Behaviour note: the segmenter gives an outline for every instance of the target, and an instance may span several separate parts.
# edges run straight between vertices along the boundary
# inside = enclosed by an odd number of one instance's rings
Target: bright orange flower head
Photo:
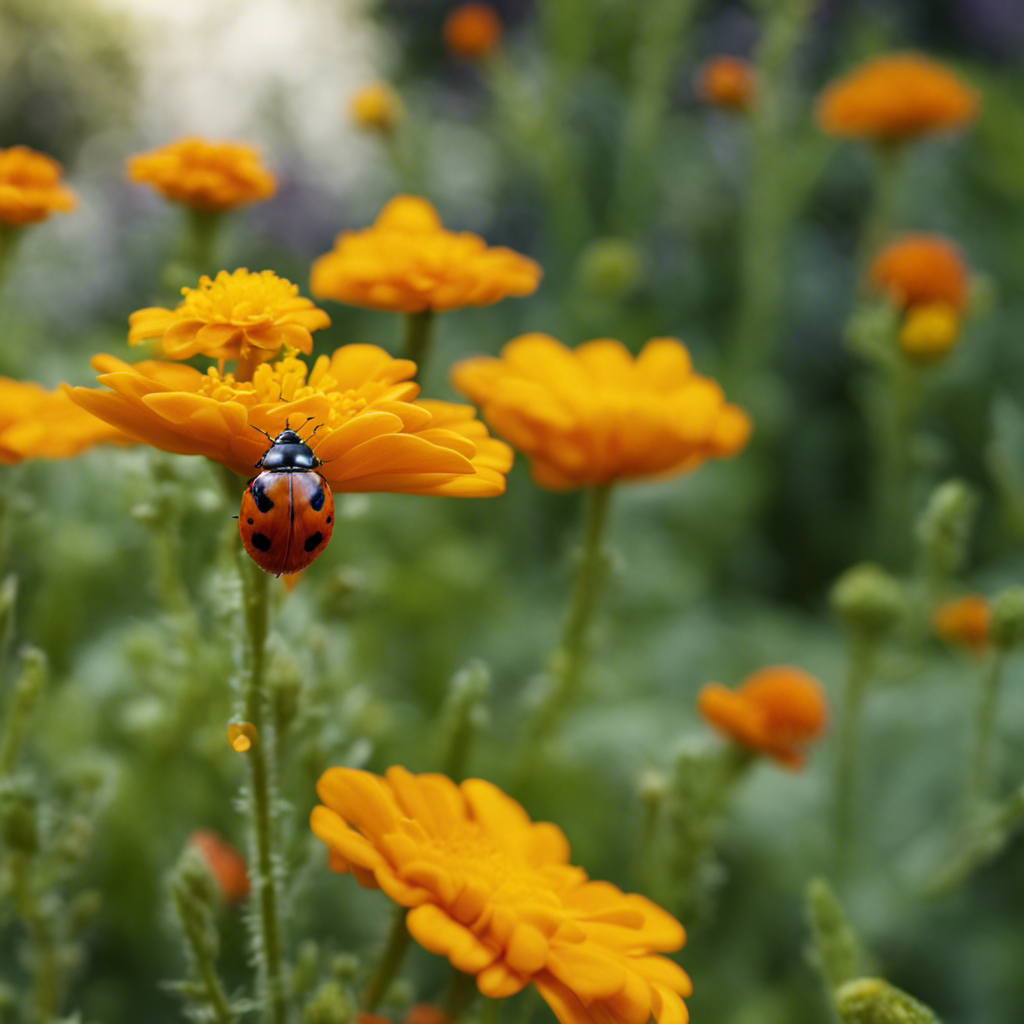
[[[310,287],[315,296],[371,309],[407,313],[427,311],[442,312],[466,307],[491,305],[509,296],[526,296],[536,291],[542,273],[538,263],[505,247],[489,248],[481,237],[465,232],[457,234],[444,229],[435,208],[425,199],[404,195],[389,200],[370,229],[343,232],[337,237],[334,249],[313,262]]]
[[[349,111],[352,121],[361,128],[385,135],[391,134],[398,126],[404,115],[404,108],[400,98],[393,88],[387,82],[373,82],[358,89],[351,97],[349,103]]]
[[[261,430],[275,437],[290,422],[319,428],[309,443],[323,463],[319,470],[335,492],[387,492],[486,498],[502,493],[513,455],[507,445],[490,437],[470,407],[438,401],[416,400],[419,386],[411,380],[417,367],[411,361],[396,359],[374,345],[350,344],[317,359],[311,369],[297,355],[258,365],[250,382],[211,367],[205,374],[182,363],[144,362],[132,365],[105,354],[92,360],[104,389],[74,388],[70,393],[81,406],[140,441],[173,453],[205,456],[247,477],[268,445]]]
[[[990,638],[991,610],[988,601],[980,594],[970,594],[957,599],[943,603],[936,610],[934,617],[934,626],[936,634],[943,640],[951,644],[965,647],[979,655],[987,646]]]
[[[687,349],[675,338],[652,338],[636,358],[620,342],[608,339],[591,340],[572,351],[547,334],[527,334],[508,342],[499,358],[476,357],[457,364],[452,372],[453,385],[479,405],[492,429],[530,459],[534,479],[543,487],[557,490],[668,476],[694,469],[708,458],[733,456],[745,445],[752,427],[744,411],[726,402],[718,383],[694,373]]]
[[[133,444],[133,439],[75,404],[62,390],[48,391],[36,383],[0,377],[0,465],[12,465],[31,458],[57,459],[71,457],[98,443]]]
[[[686,935],[676,919],[642,896],[625,893],[609,883],[589,881],[583,869],[569,865],[569,845],[562,831],[552,824],[532,822],[521,806],[488,782],[474,778],[457,785],[442,774],[415,775],[395,766],[382,777],[354,769],[330,768],[316,787],[322,803],[312,811],[312,831],[329,846],[329,862],[334,871],[351,872],[363,887],[381,889],[397,904],[411,908],[405,921],[412,936],[429,951],[447,957],[456,969],[475,976],[480,992],[490,998],[507,998],[533,983],[562,1024],[643,1024],[653,1016],[660,1024],[685,1024],[688,1015],[681,997],[691,994],[690,979],[674,962],[657,954],[679,950]]]
[[[698,696],[698,709],[710,725],[742,746],[766,754],[788,768],[799,769],[804,763],[806,746],[818,738],[826,728],[827,706],[821,684],[802,669],[790,666],[771,666],[753,673],[734,691],[716,683],[705,686]]]
[[[238,903],[249,894],[250,883],[245,859],[237,849],[212,830],[201,829],[193,832],[189,838],[188,845],[198,853],[205,863],[217,883],[224,900],[228,903]]]
[[[965,308],[968,289],[968,272],[960,251],[952,242],[940,235],[919,232],[905,234],[884,248],[874,259],[868,271],[869,282],[877,291],[884,293],[895,306],[906,308],[921,304],[941,303],[959,312]]]
[[[257,149],[240,143],[210,141],[194,136],[188,136],[160,148],[133,156],[127,163],[128,176],[133,182],[151,185],[169,200],[211,213],[227,211],[237,206],[269,198],[276,191],[277,179],[263,164]]]
[[[465,3],[453,9],[446,18],[443,27],[443,36],[448,50],[454,55],[471,60],[478,60],[488,57],[496,50],[501,38],[502,27],[496,11],[488,4],[478,3]]]
[[[183,299],[174,310],[158,307],[141,308],[130,316],[129,343],[134,344],[159,338],[161,354],[168,359],[184,360],[200,354],[219,361],[237,360],[236,378],[250,379],[256,366],[273,358],[282,348],[309,353],[313,350],[311,332],[331,325],[329,317],[309,300],[298,295],[298,287],[268,270],[253,274],[244,268],[232,272],[220,271],[215,278],[201,277],[197,288],[182,288]]]
[[[419,1003],[412,1006],[407,1010],[402,1020],[402,1024],[453,1024],[451,1016],[441,1008],[427,1003]]]
[[[965,126],[975,118],[979,104],[978,95],[946,68],[922,56],[911,53],[896,53],[873,59],[828,86],[820,97],[817,106],[818,125],[828,134],[886,143],[897,142]]]
[[[57,161],[46,155],[21,145],[0,150],[0,224],[20,226],[46,219],[56,212],[67,212],[75,208],[77,201],[74,193],[60,183],[62,168]]]
[[[753,70],[749,62],[739,58],[728,56],[718,56],[705,64],[701,71],[698,81],[698,89],[702,98],[710,104],[732,110],[742,111],[749,109],[753,101],[755,84]]]

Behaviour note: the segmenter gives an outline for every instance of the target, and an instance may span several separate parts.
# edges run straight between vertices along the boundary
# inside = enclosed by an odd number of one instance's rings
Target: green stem
[[[223,221],[223,213],[188,208],[187,261],[198,276],[205,275],[214,276],[216,269],[215,262],[217,241]]]
[[[992,752],[998,700],[1007,651],[995,645],[983,667],[976,710],[973,746],[969,764],[967,796],[967,823],[975,821],[989,794],[991,776]]]
[[[271,731],[268,720],[265,672],[268,625],[268,584],[270,577],[247,559],[240,559],[248,643],[248,660],[244,696],[244,717],[255,729],[256,738],[246,755],[249,768],[249,809],[251,817],[251,858],[255,866],[253,885],[256,913],[253,917],[254,933],[252,938],[257,960],[263,1019],[274,1024],[286,1024],[288,1015],[283,973],[283,937],[279,905],[277,860],[274,849],[275,831],[275,808],[269,738]]]
[[[0,291],[3,288],[14,252],[23,234],[23,229],[9,225],[0,225]]]
[[[448,987],[443,1000],[443,1009],[449,1020],[458,1023],[475,1000],[478,994],[475,976],[453,969]]]
[[[28,933],[32,951],[33,985],[31,1020],[39,1024],[50,1024],[57,1014],[61,997],[62,980],[56,939],[52,922],[40,904],[39,896],[31,876],[31,857],[23,851],[13,851],[8,858],[15,904]]]
[[[381,957],[376,966],[362,997],[362,1006],[365,1012],[373,1013],[386,993],[392,981],[400,968],[411,940],[406,924],[406,908],[397,907],[391,930]]]
[[[858,280],[862,281],[870,262],[894,232],[898,217],[904,150],[900,143],[878,145],[874,152],[876,168],[873,193],[870,208],[865,219],[857,254],[856,264]]]
[[[402,358],[415,362],[417,366],[415,379],[421,380],[423,368],[429,356],[435,328],[436,316],[433,310],[428,309],[404,315],[404,334],[402,350]]]
[[[483,1005],[478,1016],[477,1024],[495,1024],[499,1021],[504,1004],[504,1000],[487,998],[483,1000]]]
[[[208,943],[204,937],[200,923],[196,919],[179,884],[173,884],[172,892],[180,923],[191,952],[194,965],[199,974],[213,1019],[219,1024],[235,1024],[237,1017],[231,1010],[227,997],[217,973]]]
[[[838,876],[843,878],[849,867],[855,835],[855,795],[856,767],[863,702],[874,669],[879,643],[875,636],[861,631],[854,634],[849,667],[845,681],[841,701],[841,716],[839,724],[839,740],[835,784],[835,856]]]

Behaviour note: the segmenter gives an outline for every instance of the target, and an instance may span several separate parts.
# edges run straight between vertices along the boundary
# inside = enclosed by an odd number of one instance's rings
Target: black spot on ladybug
[[[247,521],[247,522],[249,525],[253,525],[254,524],[254,520],[252,518],[248,518]]]
[[[322,486],[317,488],[317,489],[310,499],[310,505],[313,510],[318,511],[323,507],[325,500],[325,493]]]
[[[316,549],[323,541],[323,536],[321,532],[317,531],[306,539],[304,547],[307,552],[310,552]]]
[[[326,523],[330,524],[333,520],[333,516],[328,515],[326,519]]]
[[[251,494],[259,511],[264,514],[268,512],[274,507],[274,503],[266,493],[264,484],[257,478],[253,483],[251,487]]]
[[[266,552],[270,549],[272,543],[270,538],[261,532],[254,532],[250,539],[251,545],[258,550]]]

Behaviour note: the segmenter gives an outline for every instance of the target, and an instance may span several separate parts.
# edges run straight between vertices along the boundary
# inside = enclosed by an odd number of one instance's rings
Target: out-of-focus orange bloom
[[[391,134],[398,126],[404,115],[404,109],[401,99],[393,88],[387,83],[381,81],[364,85],[353,94],[349,102],[349,110],[352,121],[359,127],[385,135]]]
[[[115,427],[91,414],[72,401],[62,390],[50,391],[36,383],[0,377],[0,464],[12,465],[31,458],[61,459],[73,456],[99,443],[134,444],[134,440]]]
[[[823,733],[827,719],[827,707],[823,690],[819,682],[803,670],[792,666],[772,666],[760,670],[747,677],[735,691],[716,683],[707,684],[698,696],[698,707],[705,720],[717,730],[742,746],[767,755],[789,769],[799,769],[805,761],[805,748]]]
[[[727,402],[718,383],[694,373],[687,349],[675,338],[652,338],[636,358],[618,340],[596,339],[571,350],[547,334],[528,334],[508,342],[499,358],[478,357],[456,364],[452,374],[453,385],[479,405],[492,429],[530,459],[533,477],[540,485],[552,489],[568,489],[667,476],[694,469],[708,458],[733,456],[744,447],[752,428],[746,412]]]
[[[276,437],[288,424],[311,420],[320,428],[309,442],[323,463],[319,470],[334,492],[385,492],[467,497],[488,497],[502,494],[513,454],[506,444],[491,437],[470,406],[416,399],[419,386],[411,379],[417,368],[412,361],[395,359],[377,346],[350,344],[319,358],[311,368],[295,355],[258,365],[250,382],[212,367],[204,374],[184,363],[146,361],[131,365],[106,354],[93,359],[101,389],[77,388],[70,392],[80,405],[139,440],[168,452],[206,456],[239,474],[249,476],[266,448],[264,432]]]
[[[936,634],[948,643],[965,647],[978,654],[985,650],[989,642],[991,619],[991,610],[988,601],[980,594],[971,594],[943,603],[936,609],[933,622]]]
[[[479,60],[490,56],[496,49],[500,41],[502,30],[501,23],[495,10],[487,4],[479,3],[466,3],[457,7],[449,13],[444,22],[443,31],[444,40],[449,51],[457,56],[471,60]]]
[[[55,212],[67,212],[75,208],[77,201],[74,193],[60,182],[62,170],[61,164],[49,156],[19,145],[0,150],[0,224],[18,227],[45,219]]]
[[[472,778],[458,785],[439,773],[416,775],[394,766],[382,777],[355,769],[331,768],[321,778],[316,789],[322,803],[312,811],[311,830],[329,847],[329,864],[335,871],[350,872],[363,887],[380,889],[397,904],[410,909],[405,921],[412,937],[429,951],[447,957],[456,970],[475,976],[480,993],[494,999],[508,998],[532,983],[562,1024],[645,1024],[652,1017],[661,1024],[686,1024],[687,1012],[683,1000],[693,988],[686,973],[663,954],[683,946],[685,930],[671,915],[640,895],[624,893],[610,883],[590,881],[583,870],[570,864],[569,842],[557,825],[533,822],[520,805],[487,781]]]
[[[755,84],[753,69],[748,61],[730,56],[718,56],[707,62],[701,70],[698,81],[698,92],[705,101],[716,106],[739,111],[748,110],[753,101]]]
[[[467,232],[455,233],[445,230],[434,207],[426,199],[404,195],[389,200],[370,229],[343,232],[337,237],[334,249],[313,262],[310,287],[315,296],[366,308],[406,313],[427,311],[444,312],[468,306],[488,306],[508,296],[526,296],[536,291],[542,272],[538,263],[505,247],[489,248],[481,237]]]
[[[960,251],[951,241],[941,235],[919,232],[905,234],[882,249],[874,259],[868,271],[869,282],[876,289],[885,294],[894,305],[905,308],[920,304],[941,303],[959,312],[963,310],[966,303],[968,289],[968,272]]]
[[[450,1015],[440,1008],[431,1004],[421,1003],[412,1006],[408,1009],[403,1018],[402,1024],[453,1024]]]
[[[978,96],[955,75],[940,64],[915,53],[896,53],[873,59],[828,86],[820,97],[817,106],[817,122],[825,133],[852,138],[863,138],[882,143],[898,142],[965,126],[975,118],[979,104]]]
[[[238,903],[249,894],[250,885],[246,862],[240,852],[233,846],[212,830],[201,829],[193,832],[189,838],[189,846],[201,856],[217,883],[224,900],[228,903]]]
[[[358,1012],[355,1017],[355,1024],[393,1024],[393,1021],[389,1018],[365,1012]]]
[[[273,358],[283,348],[309,353],[313,350],[311,332],[331,325],[328,315],[299,294],[297,286],[268,270],[256,274],[242,268],[231,273],[221,270],[214,279],[204,275],[196,288],[182,288],[183,300],[173,309],[151,307],[135,311],[129,318],[129,343],[134,344],[159,338],[161,355],[169,359],[182,360],[201,354],[222,363],[227,360],[238,361],[235,374],[238,379],[250,379],[256,366]]]
[[[269,198],[276,191],[277,180],[262,162],[259,151],[253,147],[235,142],[216,142],[189,135],[160,148],[130,157],[127,166],[128,176],[133,182],[150,185],[168,199],[202,211],[213,213],[226,211],[237,206]]]

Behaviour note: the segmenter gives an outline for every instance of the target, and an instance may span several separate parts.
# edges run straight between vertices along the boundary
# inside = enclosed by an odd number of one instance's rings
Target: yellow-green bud
[[[1024,586],[1011,586],[994,598],[991,607],[991,616],[990,635],[994,646],[1007,650],[1020,643],[1024,636]]]
[[[345,989],[339,983],[333,981],[322,984],[302,1012],[302,1024],[349,1024],[355,1017],[355,1007],[351,998]]]
[[[906,614],[908,603],[903,584],[875,564],[865,563],[853,567],[841,575],[831,590],[831,602],[836,611],[850,628],[875,637],[880,637],[891,631]]]
[[[38,809],[36,797],[29,789],[21,786],[9,788],[0,793],[0,838],[8,849],[32,856],[39,850],[39,832]]]
[[[641,255],[633,244],[623,239],[613,238],[603,238],[591,242],[582,253],[577,268],[577,276],[583,289],[593,295],[613,299],[622,297],[634,288],[642,276],[643,266]]]
[[[814,950],[819,968],[830,991],[858,976],[864,970],[864,955],[857,937],[846,916],[843,908],[833,890],[825,880],[819,877],[812,880],[807,888],[807,900],[814,942]]]
[[[861,978],[844,984],[836,994],[837,1009],[843,1024],[939,1024],[938,1019],[930,1009],[882,979],[876,978]]]
[[[968,539],[977,503],[976,494],[961,480],[951,480],[939,486],[933,493],[916,526],[917,538],[929,563],[945,576],[949,576],[958,571],[964,562]]]

